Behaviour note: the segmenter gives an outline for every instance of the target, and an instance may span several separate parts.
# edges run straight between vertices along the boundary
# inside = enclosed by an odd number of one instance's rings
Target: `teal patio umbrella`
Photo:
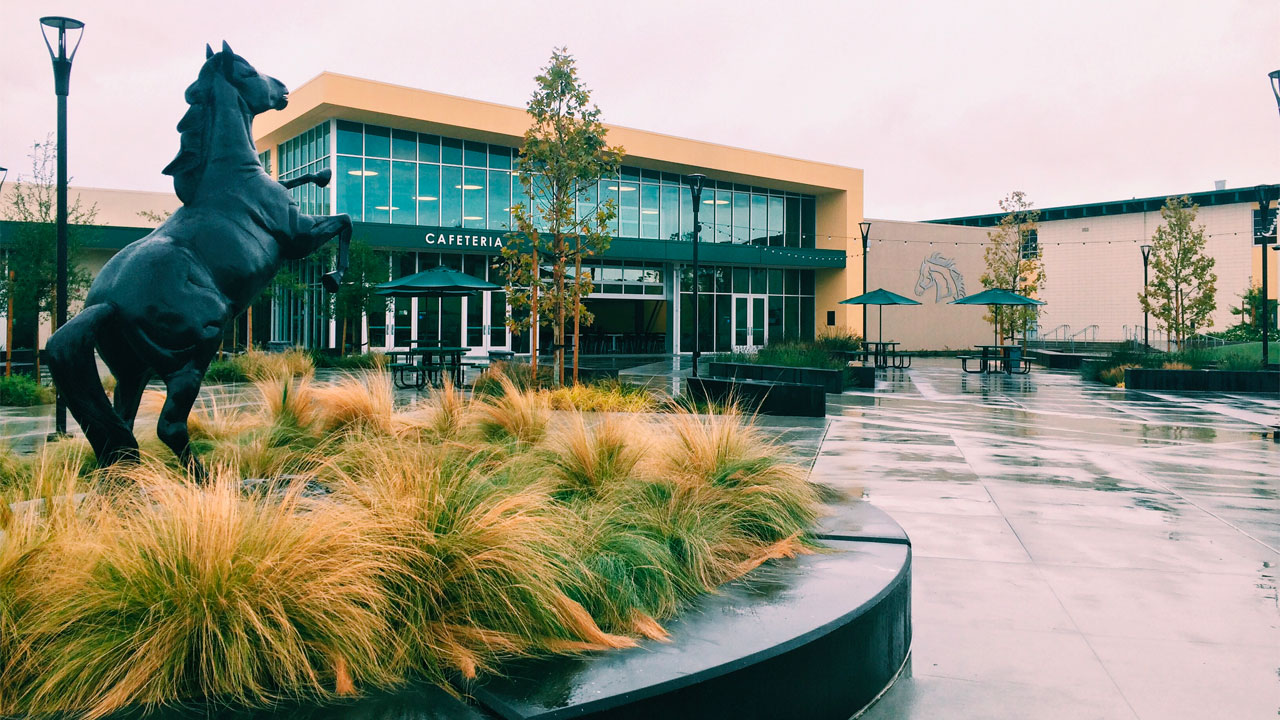
[[[375,294],[394,297],[451,297],[467,295],[482,291],[501,290],[501,286],[497,285],[445,266],[437,267],[410,275],[376,286]]]
[[[1044,302],[1018,294],[1012,291],[1001,288],[991,288],[981,292],[951,301],[949,304],[974,305],[997,306],[996,313],[998,328],[998,305],[1015,306],[1044,305]],[[995,341],[999,342],[998,336]]]
[[[842,301],[838,304],[865,305],[879,305],[879,341],[883,342],[883,305],[920,305],[921,303],[913,299],[880,288]]]

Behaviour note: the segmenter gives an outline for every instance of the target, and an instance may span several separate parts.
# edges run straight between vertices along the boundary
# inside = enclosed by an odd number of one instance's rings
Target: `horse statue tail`
[[[48,340],[45,353],[53,381],[71,413],[84,432],[102,466],[124,459],[137,459],[138,445],[129,427],[112,406],[99,377],[94,352],[97,334],[102,325],[116,315],[117,307],[109,302],[88,307],[65,324]]]

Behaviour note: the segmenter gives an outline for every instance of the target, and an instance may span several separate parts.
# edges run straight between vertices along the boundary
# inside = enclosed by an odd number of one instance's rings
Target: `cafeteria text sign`
[[[474,234],[463,234],[436,232],[426,232],[425,237],[425,243],[430,246],[440,246],[460,248],[492,249],[501,250],[504,246],[504,238],[500,235]]]

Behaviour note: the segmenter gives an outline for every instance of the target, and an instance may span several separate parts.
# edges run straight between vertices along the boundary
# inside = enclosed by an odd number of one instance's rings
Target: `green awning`
[[[442,297],[467,295],[482,291],[501,290],[501,286],[497,285],[445,266],[439,266],[432,269],[423,271],[378,285],[375,290],[376,294],[394,297]]]
[[[955,300],[948,304],[977,305],[1044,305],[1044,302],[1015,293],[1011,291],[999,288],[991,288],[978,293]]]

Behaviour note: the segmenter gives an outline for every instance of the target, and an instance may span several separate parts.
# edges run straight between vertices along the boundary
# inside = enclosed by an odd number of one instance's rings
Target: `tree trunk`
[[[581,240],[579,236],[577,251],[575,255],[574,301],[573,350],[573,361],[572,374],[573,382],[576,386],[579,381],[580,322],[581,305],[582,301],[580,293],[581,289],[580,277],[581,273]]]
[[[530,323],[531,358],[530,364],[531,368],[532,384],[535,389],[538,385],[538,328],[539,324],[538,317],[538,287],[535,279],[531,286]],[[539,270],[535,254],[535,274]]]
[[[253,350],[253,309],[251,303],[246,309],[246,320],[247,324],[246,335],[246,350]]]
[[[348,320],[345,314],[342,321],[340,340],[339,343],[339,356],[346,356],[347,334],[347,324]]]
[[[565,268],[564,255],[565,241],[563,235],[557,235],[557,255],[554,267],[555,279],[559,301],[556,308],[555,343],[556,347],[557,377],[557,384],[563,387],[565,376],[565,348],[564,344],[565,328]]]

